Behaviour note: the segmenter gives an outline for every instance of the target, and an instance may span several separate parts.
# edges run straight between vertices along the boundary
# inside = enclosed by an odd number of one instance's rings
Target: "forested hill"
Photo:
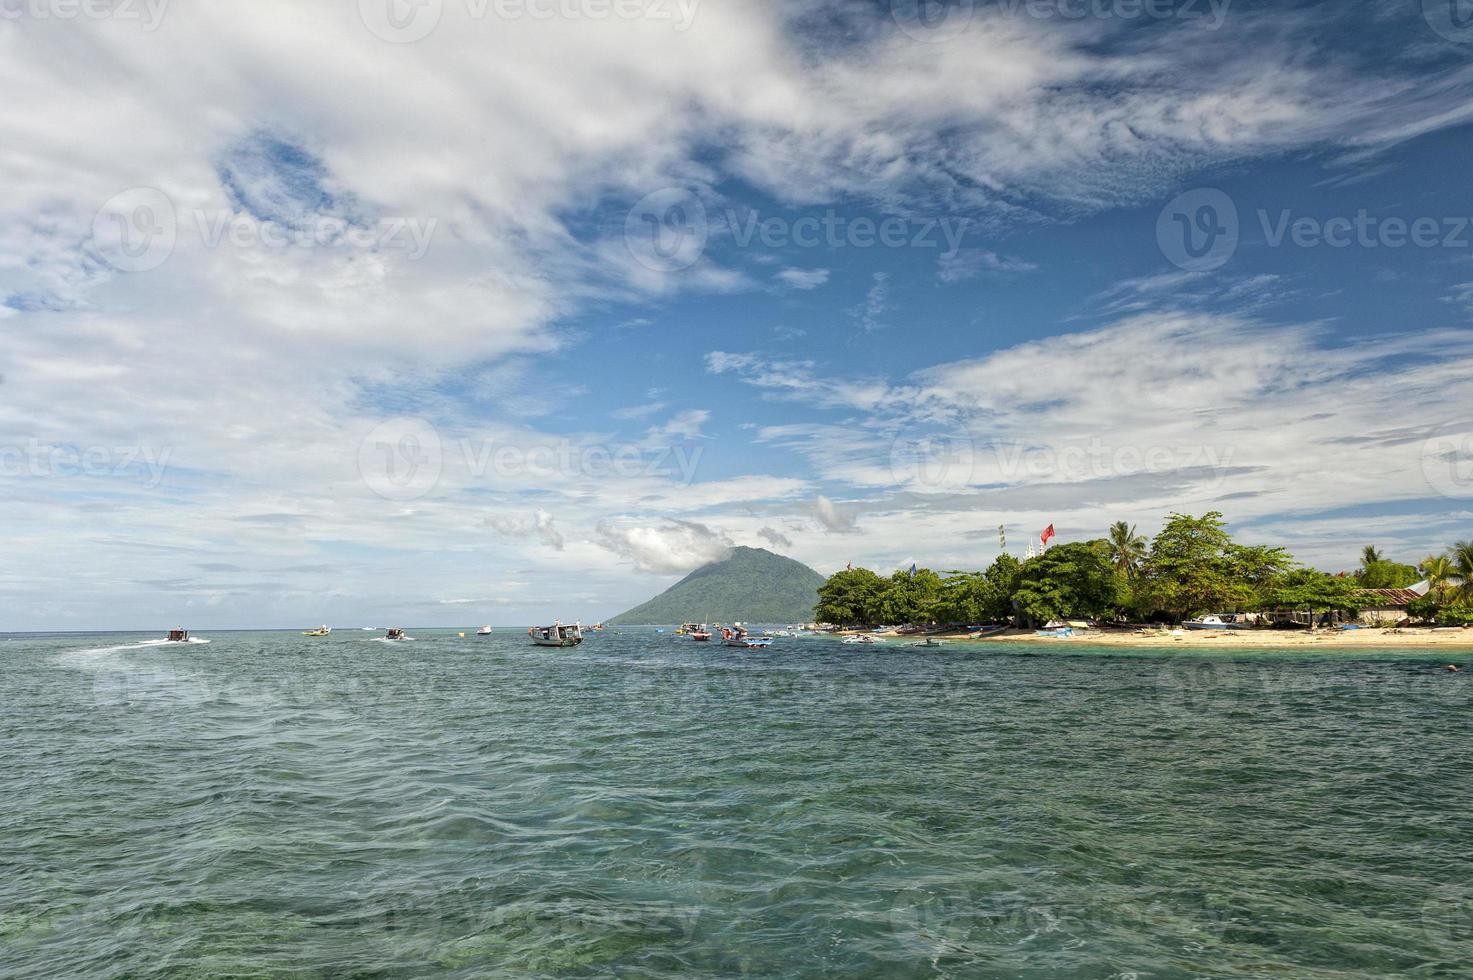
[[[613,624],[630,625],[675,624],[688,621],[707,622],[797,623],[811,621],[822,576],[802,563],[762,549],[737,546],[726,559],[703,566],[655,598],[608,621]]]

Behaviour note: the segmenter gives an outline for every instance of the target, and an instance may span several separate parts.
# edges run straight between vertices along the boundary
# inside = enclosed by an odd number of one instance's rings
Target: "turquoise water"
[[[596,635],[574,652],[532,648],[516,630],[486,638],[412,629],[416,642],[391,646],[354,631],[319,640],[278,633],[216,633],[209,644],[139,646],[139,635],[0,638],[0,976],[936,976],[1231,977],[1468,976],[1473,959],[1473,673],[1444,674],[1450,656],[1267,654],[1238,659],[991,646],[975,653],[843,646],[830,640],[780,640],[770,653],[746,653],[643,631]]]

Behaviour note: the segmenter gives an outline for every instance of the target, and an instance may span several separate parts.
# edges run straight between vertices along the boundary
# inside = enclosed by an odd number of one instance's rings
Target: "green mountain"
[[[676,624],[687,621],[710,622],[798,623],[811,621],[817,600],[816,591],[825,579],[804,564],[762,549],[737,546],[727,558],[698,569],[660,595],[608,621],[612,624],[627,625]]]

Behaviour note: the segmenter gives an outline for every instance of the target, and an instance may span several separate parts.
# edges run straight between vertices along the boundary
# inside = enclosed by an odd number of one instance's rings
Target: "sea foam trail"
[[[100,703],[167,699],[197,702],[210,699],[209,689],[199,678],[180,674],[165,664],[133,665],[124,656],[131,652],[185,645],[178,641],[155,639],[126,644],[86,648],[62,652],[52,660],[57,666],[93,673],[92,696]],[[209,644],[208,638],[189,638],[188,644]]]

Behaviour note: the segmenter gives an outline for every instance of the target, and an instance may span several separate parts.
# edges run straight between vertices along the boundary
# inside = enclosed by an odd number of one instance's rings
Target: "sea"
[[[0,977],[93,977],[1446,977],[1473,976],[1473,672],[1467,655],[1406,650],[1205,652],[998,644],[930,649],[782,637],[767,651],[743,651],[646,629],[606,630],[572,650],[538,648],[514,627],[487,636],[410,628],[411,642],[389,643],[368,632],[206,632],[184,645],[141,634],[0,635]]]

